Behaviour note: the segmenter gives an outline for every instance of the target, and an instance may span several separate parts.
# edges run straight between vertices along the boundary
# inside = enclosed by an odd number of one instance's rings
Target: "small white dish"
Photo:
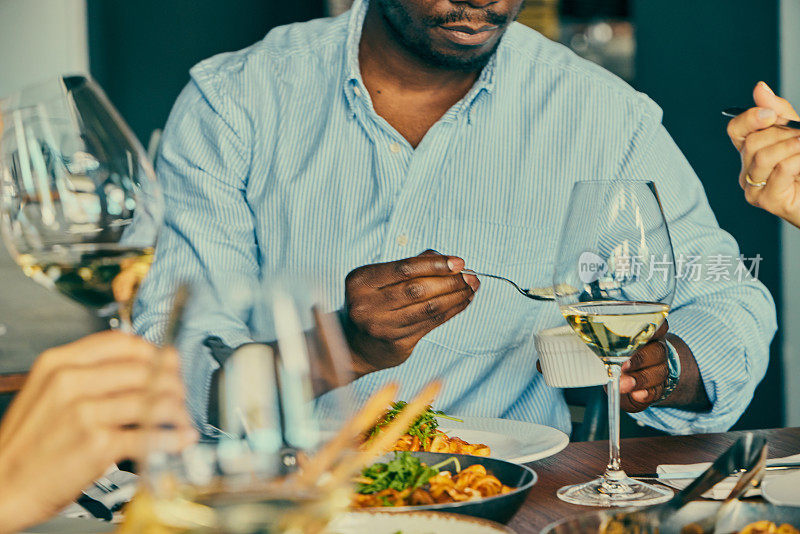
[[[351,512],[340,516],[333,520],[326,530],[327,534],[395,534],[399,532],[406,534],[424,534],[450,532],[457,532],[461,534],[514,534],[514,531],[507,527],[484,519],[439,512],[423,512]]]
[[[551,387],[564,388],[585,387],[606,384],[609,380],[609,376],[605,366],[599,358],[578,336],[569,325],[540,331],[535,337],[535,346],[537,350],[545,382]]]

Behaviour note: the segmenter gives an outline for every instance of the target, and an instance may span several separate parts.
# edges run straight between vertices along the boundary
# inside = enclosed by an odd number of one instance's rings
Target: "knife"
[[[640,478],[645,479],[666,480],[689,479],[693,479],[700,475],[703,471],[693,471],[689,472],[663,473],[653,473],[633,474],[627,475],[631,478],[637,479]],[[765,471],[782,471],[787,470],[800,469],[800,463],[775,463],[767,466]]]

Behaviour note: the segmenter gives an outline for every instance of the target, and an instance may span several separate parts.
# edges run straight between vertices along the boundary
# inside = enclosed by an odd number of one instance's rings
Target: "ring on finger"
[[[753,187],[759,188],[763,187],[767,185],[767,180],[756,182],[752,180],[749,174],[745,174],[745,182],[749,185]]]

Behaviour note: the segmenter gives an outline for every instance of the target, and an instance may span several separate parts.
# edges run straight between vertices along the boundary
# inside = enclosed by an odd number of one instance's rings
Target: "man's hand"
[[[665,342],[668,330],[668,324],[665,320],[650,342],[636,352],[622,367],[623,372],[620,379],[621,407],[624,411],[631,413],[643,411],[661,397],[664,391],[664,385],[668,377],[669,371],[667,362],[668,352]]]
[[[174,351],[161,351],[139,338],[118,332],[103,332],[45,352],[38,358],[25,385],[12,404],[0,427],[0,524],[0,533],[13,532],[49,518],[78,496],[81,491],[113,464],[125,459],[140,457],[154,424],[158,427],[160,442],[166,449],[176,451],[190,444],[197,437],[184,407],[184,389],[179,370],[178,358]],[[158,358],[164,359],[154,366]]]
[[[658,403],[658,407],[672,407],[699,412],[708,411],[711,407],[697,363],[691,350],[681,338],[668,332],[668,324],[666,320],[653,337],[651,341],[634,354],[629,361],[623,364],[620,386],[621,398],[621,407],[625,412],[634,413],[645,410],[661,398],[669,371],[667,362],[668,354],[667,339],[676,350],[681,363],[681,373],[677,386],[670,395]]]
[[[442,255],[432,251],[427,251],[418,256],[393,262],[363,266],[351,272],[347,277],[345,285],[345,316],[343,320],[344,330],[349,343],[357,358],[356,371],[359,375],[399,365],[409,357],[418,341],[429,332],[465,309],[472,300],[480,284],[475,276],[459,274],[465,265],[461,258]]]
[[[800,130],[781,127],[781,118],[799,120],[798,114],[788,101],[777,96],[763,81],[756,86],[753,95],[756,106],[730,121],[727,130],[729,137],[741,154],[742,164],[738,183],[744,189],[746,199],[750,204],[764,209],[800,227],[800,143]],[[755,186],[747,181],[748,176],[752,183],[766,183],[762,186]]]

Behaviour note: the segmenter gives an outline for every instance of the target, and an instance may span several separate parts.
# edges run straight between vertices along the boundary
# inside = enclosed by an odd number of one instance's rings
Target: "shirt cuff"
[[[698,412],[668,407],[651,407],[641,413],[629,414],[637,421],[672,434],[684,434],[725,432],[738,420],[752,399],[755,388],[765,372],[769,347],[767,342],[761,348],[758,343],[749,345],[711,311],[683,308],[674,311],[669,317],[670,331],[681,338],[690,348],[697,363],[705,390],[713,409],[707,412]],[[733,321],[733,324],[745,324],[740,321]]]

